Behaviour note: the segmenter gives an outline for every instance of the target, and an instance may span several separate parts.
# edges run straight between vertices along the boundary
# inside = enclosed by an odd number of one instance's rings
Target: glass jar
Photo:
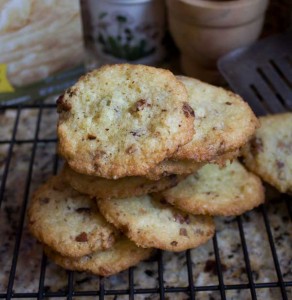
[[[137,64],[155,65],[163,60],[165,52],[162,42],[165,34],[165,7],[164,0],[80,0],[81,7],[85,46],[86,50],[86,68],[88,70],[107,64],[127,62]]]

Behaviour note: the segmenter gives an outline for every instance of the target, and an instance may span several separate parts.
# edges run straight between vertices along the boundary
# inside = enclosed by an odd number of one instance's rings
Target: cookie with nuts
[[[260,179],[255,175],[247,171],[237,160],[221,168],[215,164],[208,164],[203,167],[197,172],[189,176],[176,186],[161,193],[167,202],[184,211],[193,214],[221,215],[226,216],[239,215],[263,203],[265,198],[264,193],[264,189]]]
[[[120,272],[127,269],[132,266],[136,265],[141,261],[149,258],[153,254],[153,249],[147,249],[138,247],[132,242],[124,237],[122,237],[117,240],[117,242],[109,249],[97,251],[91,254],[77,258],[67,257],[60,254],[47,247],[44,248],[46,255],[53,261],[57,264],[66,269],[74,271],[85,271],[97,275],[105,276],[109,276]]]
[[[194,173],[200,169],[205,163],[196,161],[192,159],[182,159],[178,160],[170,159],[166,159],[157,165],[153,168],[151,168],[145,176],[151,180],[157,180],[165,176],[169,176],[169,174],[184,175]],[[217,156],[211,160],[211,162],[217,164],[224,167],[227,162],[231,161],[239,156],[240,152],[238,149],[234,151],[226,152],[225,154]]]
[[[110,179],[115,179],[127,176],[139,176],[144,175],[153,167],[163,160],[171,156],[178,148],[191,140],[194,134],[194,112],[188,103],[188,95],[185,87],[170,71],[141,65],[119,64],[121,65],[109,65],[93,71],[80,78],[76,84],[65,92],[57,101],[57,105],[59,113],[58,132],[59,142],[58,151],[66,160],[72,169],[79,173],[103,177]]]
[[[39,241],[47,245],[62,255],[72,257],[78,257],[86,255],[98,250],[110,248],[114,244],[118,231],[110,224],[109,224],[99,212],[95,202],[87,196],[83,195],[76,191],[63,181],[60,176],[55,176],[50,179],[34,193],[30,205],[28,212],[28,225],[31,232]]]
[[[162,198],[157,194],[153,196],[148,195],[123,199],[101,200],[97,201],[100,210],[107,220],[119,229],[129,238],[139,246],[145,248],[152,247],[169,251],[182,251],[190,248],[194,248],[206,242],[213,236],[215,229],[213,219],[208,216],[201,216],[189,214],[177,209],[170,205]]]
[[[196,119],[194,124],[196,133],[191,141],[185,145],[179,148],[177,152],[173,154],[173,159],[191,159],[200,162],[208,162],[215,161],[218,156],[237,150],[248,142],[258,126],[258,121],[254,114],[246,102],[239,96],[230,91],[204,83],[196,79],[182,76],[176,76],[183,83],[187,90],[189,95],[189,103],[195,111]]]
[[[292,193],[292,113],[283,113],[281,114],[270,115],[259,118],[261,126],[256,132],[255,136],[243,150],[244,162],[248,169],[260,176],[265,181],[276,188],[283,193]]]
[[[141,176],[126,177],[114,180],[104,178],[100,177],[82,174],[76,172],[69,167],[66,163],[61,174],[64,178],[73,188],[81,193],[86,194],[101,199],[125,198],[143,195],[149,193],[158,192],[172,187],[185,178],[185,176],[172,174],[157,180],[151,180]]]

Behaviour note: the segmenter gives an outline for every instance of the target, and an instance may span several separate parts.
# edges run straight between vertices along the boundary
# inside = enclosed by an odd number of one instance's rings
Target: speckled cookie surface
[[[32,234],[41,242],[49,246],[54,250],[65,256],[78,257],[88,254],[100,249],[106,249],[112,246],[118,233],[116,229],[105,220],[98,210],[95,201],[86,196],[82,195],[63,182],[60,177],[55,176],[37,190],[34,194],[31,201],[28,213],[29,221],[29,228]]]
[[[251,109],[239,96],[231,92],[218,87],[213,86],[195,79],[182,76],[176,76],[186,86],[189,96],[189,103],[195,111],[196,119],[194,124],[196,132],[191,142],[179,148],[179,149],[172,157],[179,159],[193,159],[197,161],[212,161],[217,156],[237,149],[244,145],[250,138],[258,125],[258,121]]]
[[[60,115],[58,124],[59,152],[67,161],[72,169],[80,173],[104,177],[109,179],[130,176],[136,176],[145,175],[149,169],[171,155],[180,146],[190,141],[194,133],[194,112],[188,103],[188,94],[183,84],[177,80],[170,71],[139,65],[122,64],[118,65],[105,66],[91,72],[80,78],[78,82],[61,96],[57,102]]]
[[[45,246],[45,252],[47,256],[57,264],[63,267],[63,268],[75,271],[84,271],[103,276],[109,276],[120,272],[127,269],[132,266],[136,265],[141,261],[146,259],[150,257],[153,252],[153,249],[147,249],[138,247],[132,242],[123,236],[122,238],[115,243],[112,248],[102,251],[98,251],[88,255],[78,258],[72,258],[63,256],[53,251],[49,248]]]
[[[182,159],[178,160],[168,159],[163,161],[157,165],[153,168],[151,168],[145,176],[151,180],[157,180],[162,177],[170,174],[185,175],[193,173],[199,170],[199,169],[206,164],[203,162],[198,162],[192,159]],[[224,167],[226,163],[238,157],[241,152],[237,149],[238,150],[227,152],[224,154],[214,157],[210,162],[217,164]]]
[[[212,237],[215,231],[213,220],[210,216],[196,216],[185,213],[167,204],[163,198],[156,194],[155,199],[151,196],[147,195],[139,197],[134,197],[126,199],[108,200],[100,200],[97,202],[100,209],[106,219],[123,232],[128,237],[139,246],[144,247],[152,247],[170,251],[182,251],[187,249],[196,247],[204,243]]]
[[[124,198],[143,195],[149,193],[158,192],[174,186],[184,178],[184,176],[172,175],[166,176],[156,181],[147,179],[146,177],[138,177],[138,176],[119,178],[121,179],[112,180],[94,176],[81,174],[77,173],[70,168],[66,163],[65,165],[62,174],[67,182],[75,189],[81,193],[90,195],[90,196],[103,199]]]
[[[238,161],[226,165],[223,169],[214,164],[209,164],[200,169],[197,173],[190,175],[175,187],[165,191],[162,193],[166,201],[180,209],[189,213],[196,214],[221,215],[229,216],[234,215],[238,215],[250,210],[264,202],[264,189],[259,178],[245,169]]]
[[[278,189],[279,191],[284,192],[292,193],[292,113],[282,113],[284,114],[271,115],[260,118],[261,127],[256,132],[255,136],[247,146],[245,147],[243,152],[245,165],[253,172],[259,175],[262,179]]]
[[[190,174],[197,171],[199,169],[205,164],[203,163],[199,163],[193,160],[176,160],[168,159],[163,161],[157,165],[153,168],[150,169],[145,176],[147,178],[151,180],[157,180],[166,176],[168,176],[171,174],[181,175]]]

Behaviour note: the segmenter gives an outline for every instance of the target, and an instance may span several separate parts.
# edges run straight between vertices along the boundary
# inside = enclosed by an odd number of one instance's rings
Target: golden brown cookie
[[[244,149],[243,153],[244,157],[244,162],[248,169],[260,176],[262,179],[278,189],[281,193],[292,193],[292,113],[284,113],[260,117],[261,127],[256,132],[255,136],[251,141]]]
[[[132,266],[136,265],[141,261],[146,259],[150,257],[153,252],[153,249],[147,249],[138,247],[132,242],[126,238],[122,237],[109,249],[102,251],[97,251],[91,254],[78,258],[65,257],[54,251],[48,247],[44,248],[46,254],[52,261],[66,269],[74,271],[83,271],[92,273],[98,275],[105,276],[109,276],[120,272],[127,269]]]
[[[86,255],[98,250],[110,248],[114,243],[118,232],[111,224],[107,223],[103,216],[98,211],[95,201],[84,195],[74,190],[68,184],[64,183],[60,176],[55,176],[50,179],[34,193],[30,205],[28,212],[28,222],[31,233],[39,240],[64,256],[77,257]]]
[[[146,177],[139,177],[137,176],[120,178],[115,180],[107,179],[100,177],[82,174],[80,174],[71,169],[66,163],[61,174],[64,178],[73,188],[81,193],[90,195],[90,196],[102,199],[123,198],[142,195],[155,192],[162,191],[166,189],[174,186],[186,176],[171,175],[163,177],[156,181],[147,179]]]
[[[145,176],[151,180],[157,180],[162,177],[171,174],[185,175],[193,173],[197,171],[206,164],[202,162],[201,163],[191,159],[184,159],[178,160],[168,159],[163,161],[153,168],[149,170]],[[215,163],[221,166],[225,166],[226,163],[234,159],[239,156],[239,150],[234,150],[236,151],[231,151],[219,156],[215,157],[210,162]]]
[[[151,168],[145,176],[145,177],[150,179],[151,180],[157,180],[164,177],[165,176],[169,176],[170,174],[185,175],[190,174],[195,172],[199,169],[204,165],[203,163],[199,163],[193,160],[176,160],[168,159],[163,161],[157,165],[153,168]]]
[[[196,214],[221,215],[227,216],[238,215],[250,210],[264,202],[264,189],[260,179],[256,176],[245,169],[237,160],[232,163],[228,164],[223,169],[214,164],[207,164],[196,173],[189,176],[181,182],[175,187],[161,193],[167,202],[184,211],[189,213]]]
[[[243,101],[241,97],[229,91],[211,85],[192,78],[181,76],[176,77],[186,86],[189,96],[189,103],[195,111],[196,120],[194,124],[195,130],[195,134],[191,142],[179,148],[177,152],[172,155],[173,159],[193,159],[199,162],[209,162],[214,160],[214,158],[227,152],[235,151],[244,145],[250,139],[258,125],[258,121],[248,104]]]
[[[59,152],[66,160],[72,169],[79,173],[104,177],[110,179],[115,179],[127,176],[138,176],[145,175],[149,169],[174,153],[178,147],[187,143],[192,139],[194,132],[194,112],[188,103],[188,94],[183,84],[177,80],[173,74],[169,71],[141,65],[119,64],[121,65],[109,65],[93,71],[80,78],[78,82],[61,96],[57,102],[60,115],[58,124]]]
[[[123,232],[129,238],[139,246],[147,248],[152,247],[170,251],[181,251],[199,246],[209,240],[213,236],[215,229],[213,219],[208,216],[197,216],[182,212],[168,204],[156,194],[156,199],[149,195],[124,199],[106,200],[97,200],[100,210],[107,220]]]

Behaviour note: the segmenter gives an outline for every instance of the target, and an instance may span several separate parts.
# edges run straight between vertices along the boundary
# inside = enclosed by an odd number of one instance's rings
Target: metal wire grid
[[[39,135],[43,109],[50,109],[55,110],[55,104],[38,103],[26,105],[12,105],[1,108],[2,110],[9,109],[15,110],[16,114],[11,139],[1,140],[0,145],[9,145],[1,183],[0,196],[0,203],[3,199],[5,194],[5,188],[14,146],[18,144],[28,144],[32,145],[32,149],[29,162],[22,205],[19,214],[19,222],[16,231],[14,248],[12,256],[8,283],[6,291],[0,291],[0,299],[23,298],[29,298],[42,299],[50,297],[64,297],[71,299],[81,297],[97,296],[102,300],[108,295],[116,296],[121,295],[128,295],[129,299],[134,299],[137,294],[155,294],[159,295],[160,299],[176,299],[177,293],[186,293],[190,299],[195,299],[200,292],[212,291],[216,291],[220,292],[221,299],[227,299],[226,294],[227,290],[249,290],[250,294],[250,299],[258,299],[256,292],[257,289],[280,288],[282,299],[288,299],[287,288],[292,286],[292,281],[284,281],[270,224],[266,206],[261,206],[259,210],[263,218],[273,259],[274,266],[277,276],[277,281],[257,283],[253,280],[251,265],[241,216],[235,218],[237,222],[248,281],[246,284],[224,284],[224,280],[219,251],[217,238],[216,234],[213,239],[213,245],[216,262],[216,268],[219,285],[214,285],[194,286],[192,271],[196,268],[191,259],[190,250],[185,252],[188,277],[188,287],[164,287],[164,271],[163,252],[160,250],[154,259],[157,265],[158,277],[158,288],[150,288],[136,289],[134,285],[134,268],[128,269],[128,274],[129,288],[121,290],[106,289],[104,285],[104,279],[100,279],[99,287],[95,290],[79,291],[74,291],[74,272],[68,272],[68,279],[67,290],[54,292],[46,291],[44,285],[46,274],[47,258],[43,253],[39,274],[35,274],[39,277],[38,292],[14,292],[13,288],[15,279],[16,269],[20,252],[20,246],[29,195],[33,169],[37,147],[41,144],[57,143],[55,138],[45,139],[40,139]],[[22,110],[27,108],[38,111],[35,130],[33,139],[24,140],[20,139],[16,139],[18,129],[21,125],[20,120],[20,114]],[[283,194],[282,200],[287,206],[290,218],[292,220],[291,198]],[[58,166],[58,158],[56,154],[55,156],[52,173],[56,173]],[[3,240],[8,237],[2,237]]]

